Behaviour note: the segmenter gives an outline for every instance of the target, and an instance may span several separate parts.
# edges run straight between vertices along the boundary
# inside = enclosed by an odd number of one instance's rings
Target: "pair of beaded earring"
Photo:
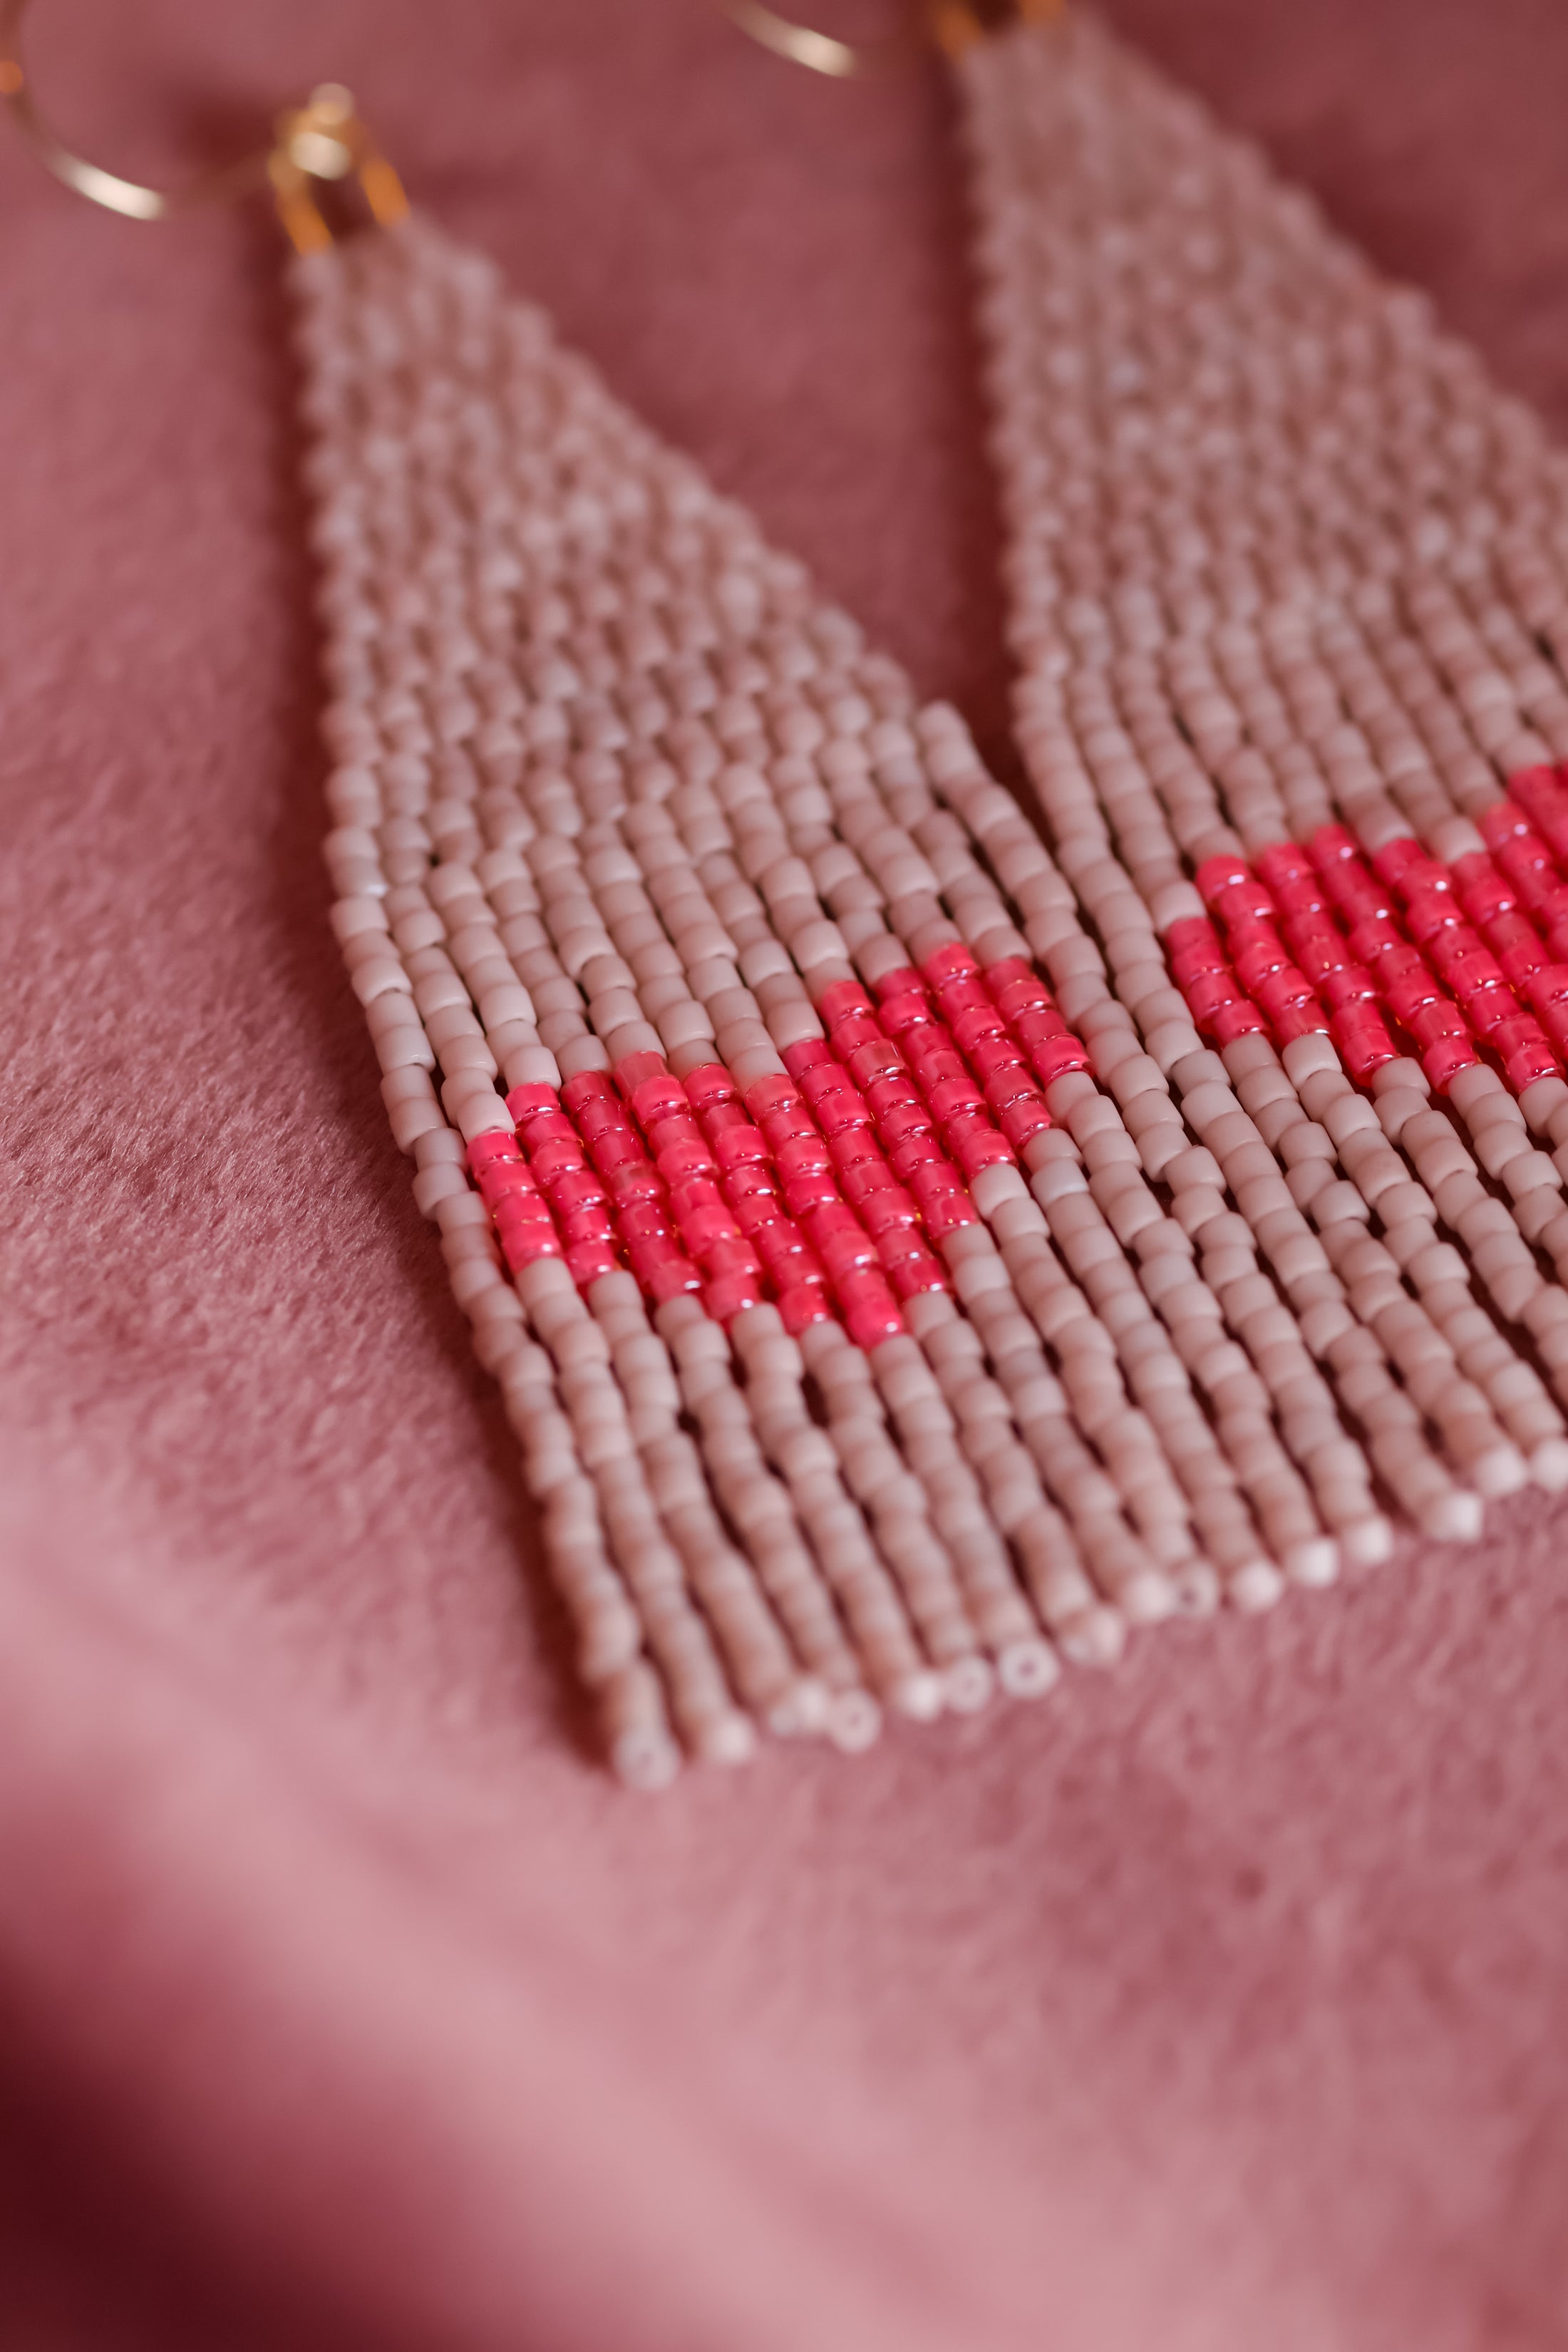
[[[1044,826],[988,777],[957,712],[930,704],[698,470],[638,424],[479,259],[416,214],[341,89],[284,117],[266,167],[290,243],[326,677],[333,924],[382,1067],[384,1100],[483,1361],[500,1381],[614,1770],[646,1788],[693,1757],[739,1761],[763,1729],[866,1747],[881,1722],[1035,1696],[1173,1612],[1253,1609],[1384,1558],[1398,1517],[1439,1538],[1472,1537],[1483,1497],[1568,1482],[1568,473],[1414,293],[1384,284],[1263,162],[1085,15],[942,0],[931,14],[962,92],[1007,557],[1018,740]],[[0,81],[47,163],[84,193],[148,218],[171,203],[76,162],[40,128],[17,54],[10,5]],[[746,5],[752,30],[820,65],[839,47]],[[358,184],[369,221],[334,234],[332,184]]]

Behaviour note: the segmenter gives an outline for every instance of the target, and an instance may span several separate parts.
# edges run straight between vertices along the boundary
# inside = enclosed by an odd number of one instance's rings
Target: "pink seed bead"
[[[941,1264],[932,1253],[922,1246],[918,1255],[885,1265],[889,1282],[898,1301],[903,1302],[916,1296],[948,1291],[950,1286]]]
[[[628,1087],[623,1084],[622,1090],[636,1118],[646,1129],[677,1111],[685,1112],[688,1108],[687,1099],[679,1081],[667,1071],[662,1071]],[[649,1056],[632,1056],[631,1061],[641,1062],[654,1057]],[[630,1066],[623,1064],[623,1070]]]
[[[845,1198],[857,1208],[867,1199],[884,1190],[896,1189],[897,1181],[885,1158],[878,1151],[872,1150],[839,1169],[839,1181]]]
[[[477,1177],[483,1167],[493,1161],[515,1161],[521,1159],[521,1153],[514,1134],[503,1131],[489,1131],[477,1136],[468,1144],[466,1155],[468,1167]]]
[[[701,1255],[701,1263],[710,1276],[742,1275],[754,1279],[761,1276],[763,1262],[754,1245],[738,1234],[721,1237],[706,1246]]]
[[[830,1029],[847,1014],[869,1014],[873,1010],[872,999],[859,983],[852,981],[831,982],[823,992],[816,1009]]]
[[[488,1205],[494,1209],[514,1197],[538,1197],[537,1186],[531,1173],[519,1163],[493,1163],[480,1173],[478,1189]]]
[[[752,1123],[739,1100],[717,1103],[701,1113],[701,1124],[710,1145],[718,1136],[738,1127],[751,1128]]]
[[[1058,1012],[1049,1007],[1037,1007],[1011,1017],[1012,1031],[1018,1043],[1032,1058],[1040,1048],[1054,1045],[1065,1040],[1076,1044]]]
[[[1005,1072],[1022,1072],[1026,1066],[1024,1055],[1009,1036],[984,1038],[971,1052],[971,1061],[982,1084],[985,1085]]]
[[[887,1042],[870,1014],[857,1012],[843,1015],[832,1025],[831,1037],[834,1051],[841,1059],[845,1059],[863,1046]]]
[[[831,1172],[812,1172],[791,1178],[784,1185],[784,1195],[785,1205],[792,1216],[802,1217],[825,1205],[829,1205],[840,1198],[837,1181]]]
[[[707,1244],[720,1240],[738,1236],[739,1230],[730,1211],[721,1202],[697,1207],[679,1219],[679,1230],[688,1248],[698,1255]]]
[[[527,1118],[538,1112],[560,1110],[564,1097],[557,1095],[554,1089],[543,1084],[526,1084],[511,1089],[506,1097],[507,1107],[520,1125]]]
[[[867,1229],[879,1240],[885,1235],[916,1226],[920,1220],[920,1209],[912,1194],[903,1186],[891,1182],[869,1193],[858,1203],[858,1213]]]
[[[987,1166],[1016,1164],[1016,1154],[1004,1135],[994,1128],[988,1126],[954,1140],[953,1149],[964,1173],[973,1178]]]
[[[547,1183],[568,1173],[584,1170],[585,1156],[583,1146],[575,1136],[537,1141],[531,1130],[526,1133],[530,1164],[541,1181]]]
[[[673,1240],[673,1227],[663,1203],[645,1202],[633,1203],[617,1209],[616,1219],[618,1229],[628,1244],[647,1242],[668,1242]]]
[[[937,950],[920,968],[931,988],[939,990],[944,982],[959,976],[973,975],[980,971],[976,960],[968,949],[956,942]]]
[[[520,1131],[530,1152],[547,1143],[557,1142],[571,1144],[577,1140],[577,1132],[570,1118],[560,1109],[552,1108],[529,1114],[519,1122]]]
[[[731,1184],[726,1184],[726,1194],[739,1227],[743,1233],[751,1234],[766,1225],[779,1221],[783,1213],[776,1187],[770,1180],[758,1182],[754,1190],[740,1191]]]
[[[1076,1038],[1065,1036],[1043,1042],[1031,1052],[1031,1064],[1043,1085],[1047,1086],[1059,1076],[1070,1071],[1085,1069],[1089,1066],[1089,1055]]]
[[[1444,1038],[1421,1054],[1422,1067],[1430,1084],[1440,1093],[1445,1092],[1454,1077],[1463,1069],[1473,1066],[1479,1058],[1471,1045],[1462,1039]]]
[[[726,1275],[708,1283],[701,1291],[704,1307],[712,1318],[727,1325],[738,1313],[761,1303],[761,1288],[754,1279],[744,1275]]]
[[[716,1163],[700,1137],[689,1141],[683,1140],[661,1146],[658,1151],[656,1163],[661,1174],[673,1185],[712,1171]]]
[[[849,1076],[857,1086],[867,1091],[876,1081],[902,1073],[906,1067],[905,1059],[889,1039],[877,1037],[846,1054],[843,1058]]]
[[[602,1243],[589,1241],[568,1246],[564,1254],[565,1264],[574,1281],[580,1288],[607,1274],[616,1272],[619,1261],[613,1248]]]
[[[940,1241],[954,1231],[979,1222],[978,1213],[962,1193],[942,1195],[922,1205],[928,1231],[932,1239]]]
[[[786,1332],[795,1337],[812,1324],[831,1319],[831,1312],[821,1289],[814,1285],[800,1283],[781,1290],[776,1304]]]
[[[616,1066],[614,1073],[614,1084],[624,1098],[630,1100],[637,1087],[648,1082],[670,1078],[663,1055],[650,1051],[630,1055]]]
[[[870,1350],[884,1339],[900,1334],[905,1328],[901,1313],[890,1288],[880,1275],[867,1275],[857,1277],[853,1296],[849,1295],[852,1286],[846,1284],[843,1300],[845,1326],[855,1344]]]
[[[827,1145],[821,1137],[814,1133],[790,1135],[776,1146],[773,1156],[780,1176],[786,1181],[801,1176],[826,1174],[832,1165],[831,1155]]]
[[[1212,1018],[1213,1034],[1222,1046],[1246,1034],[1267,1034],[1268,1024],[1263,1015],[1243,999],[1237,998],[1218,1005]]]
[[[544,1187],[553,1209],[559,1213],[575,1213],[590,1207],[608,1214],[609,1198],[605,1188],[590,1169],[580,1168],[564,1171],[545,1181]]]
[[[704,1065],[688,1075],[684,1082],[687,1098],[700,1114],[722,1104],[736,1103],[739,1098],[738,1090],[729,1074],[720,1064]]]
[[[1049,1128],[1052,1122],[1043,1100],[1037,1097],[1021,1097],[998,1112],[999,1125],[1016,1152],[1021,1152],[1033,1138]]]
[[[515,1273],[542,1258],[562,1256],[562,1245],[552,1228],[547,1224],[520,1225],[507,1227],[500,1235],[502,1252],[510,1269]]]
[[[834,1167],[842,1178],[847,1171],[870,1162],[882,1166],[886,1163],[868,1118],[867,1124],[846,1126],[829,1134],[826,1139]]]
[[[766,1140],[758,1129],[749,1124],[721,1131],[713,1145],[713,1156],[719,1167],[727,1178],[733,1172],[745,1168],[766,1164],[771,1156]]]
[[[618,1138],[605,1138],[595,1145],[593,1154],[595,1166],[605,1179],[610,1195],[618,1202],[637,1200],[664,1200],[668,1191],[665,1181],[639,1148]]]
[[[585,1107],[591,1103],[616,1102],[615,1088],[610,1079],[602,1072],[584,1071],[566,1080],[560,1090],[560,1104],[576,1119]],[[551,1089],[525,1087],[513,1090],[519,1095],[538,1093],[549,1094]]]
[[[804,1085],[805,1074],[821,1067],[833,1066],[832,1050],[824,1039],[809,1038],[793,1043],[783,1048],[781,1057],[791,1078]]]
[[[661,1304],[677,1296],[700,1293],[703,1286],[701,1277],[689,1258],[682,1255],[655,1260],[642,1272],[634,1262],[633,1266],[641,1286],[656,1302]]]
[[[746,1109],[760,1126],[763,1123],[766,1116],[773,1111],[794,1105],[798,1099],[795,1084],[786,1076],[773,1076],[758,1081],[747,1091],[744,1098]]]
[[[872,1125],[871,1114],[862,1097],[851,1087],[823,1094],[816,1105],[817,1120],[825,1135],[830,1139],[851,1130],[868,1129]]]
[[[539,1192],[531,1185],[510,1191],[494,1202],[492,1213],[498,1230],[511,1225],[534,1224],[551,1225],[552,1221],[550,1207]]]
[[[616,1237],[614,1223],[605,1211],[591,1206],[556,1211],[556,1223],[563,1242],[569,1246],[586,1242],[614,1243]]]
[[[884,998],[880,1007],[880,1020],[889,1035],[902,1039],[910,1030],[931,1024],[929,1001],[925,995],[909,992]]]

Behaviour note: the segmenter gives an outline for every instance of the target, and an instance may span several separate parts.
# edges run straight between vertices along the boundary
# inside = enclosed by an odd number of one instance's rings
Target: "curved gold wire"
[[[844,79],[867,78],[915,65],[929,51],[929,43],[915,30],[872,44],[857,46],[784,17],[760,0],[720,0],[727,15],[747,35],[773,54],[826,77]]]
[[[774,54],[826,77],[846,79],[872,78],[915,65],[934,47],[954,57],[1008,21],[1047,22],[1063,14],[1066,0],[1000,0],[1000,5],[972,5],[970,0],[924,0],[916,26],[877,43],[856,45],[785,17],[761,0],[719,0],[725,13],[744,33]]]
[[[43,164],[69,187],[90,201],[130,218],[153,221],[197,205],[231,202],[267,184],[268,154],[262,150],[240,163],[201,176],[175,190],[166,191],[136,183],[85,161],[62,144],[37,111],[21,50],[20,32],[28,0],[0,0],[0,92],[20,133]]]
[[[0,94],[21,134],[42,163],[75,193],[125,217],[153,222],[194,208],[234,203],[270,184],[283,226],[298,249],[311,252],[331,242],[331,232],[314,194],[320,185],[356,176],[372,217],[384,226],[402,217],[409,207],[400,182],[356,114],[352,95],[339,85],[322,85],[303,105],[285,111],[277,121],[272,146],[168,191],[136,183],[87,162],[60,142],[37,109],[20,47],[20,28],[29,0],[0,0]]]

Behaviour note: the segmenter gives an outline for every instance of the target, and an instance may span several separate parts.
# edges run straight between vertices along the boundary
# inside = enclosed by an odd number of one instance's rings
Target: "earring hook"
[[[934,47],[953,58],[1006,21],[1044,22],[1062,15],[1066,0],[1012,0],[998,5],[992,0],[923,0],[918,26],[872,44],[855,45],[784,16],[762,0],[719,0],[719,5],[742,31],[773,53],[816,73],[834,79],[867,79],[913,66]]]
[[[87,162],[64,145],[39,114],[21,51],[20,33],[28,0],[0,0],[0,92],[20,133],[43,164],[69,187],[90,201],[130,218],[153,221],[197,205],[230,202],[266,184],[268,156],[261,151],[237,163],[201,176],[172,192],[141,184]]]
[[[277,121],[273,146],[167,191],[134,182],[86,161],[62,144],[36,106],[20,45],[20,30],[29,0],[0,0],[0,94],[22,136],[46,168],[86,199],[129,218],[153,222],[198,207],[232,204],[270,184],[284,227],[300,251],[317,250],[331,242],[331,232],[312,192],[319,184],[357,177],[368,208],[376,223],[388,226],[406,214],[408,204],[396,173],[377,150],[355,111],[352,95],[339,85],[322,85],[304,105],[286,110]]]
[[[855,45],[783,16],[762,0],[720,0],[724,11],[742,32],[773,54],[826,77],[843,79],[869,78],[885,71],[913,67],[928,50],[928,42],[914,28],[871,45]]]

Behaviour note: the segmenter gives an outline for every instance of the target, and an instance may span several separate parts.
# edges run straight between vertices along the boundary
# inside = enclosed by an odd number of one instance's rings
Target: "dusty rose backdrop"
[[[16,2352],[1545,2352],[1568,2341],[1568,1624],[1562,1520],[1541,1500],[1508,1507],[1472,1556],[1404,1551],[1372,1580],[1258,1622],[1162,1633],[1110,1680],[1078,1676],[1046,1707],[889,1739],[859,1764],[783,1750],[737,1779],[692,1775],[661,1802],[618,1796],[587,1757],[500,1404],[476,1369],[379,1109],[374,1061],[326,932],[309,588],[295,502],[276,240],[264,218],[133,227],[70,199],[0,144],[0,2340]],[[550,305],[626,396],[694,451],[1006,760],[993,514],[972,380],[959,175],[940,80],[831,89],[762,57],[694,0],[37,0],[39,82],[84,142],[135,170],[226,149],[276,99],[324,74],[352,80],[416,194]],[[1266,142],[1388,266],[1426,283],[1505,377],[1568,428],[1568,16],[1550,0],[1114,0],[1113,17]]]

